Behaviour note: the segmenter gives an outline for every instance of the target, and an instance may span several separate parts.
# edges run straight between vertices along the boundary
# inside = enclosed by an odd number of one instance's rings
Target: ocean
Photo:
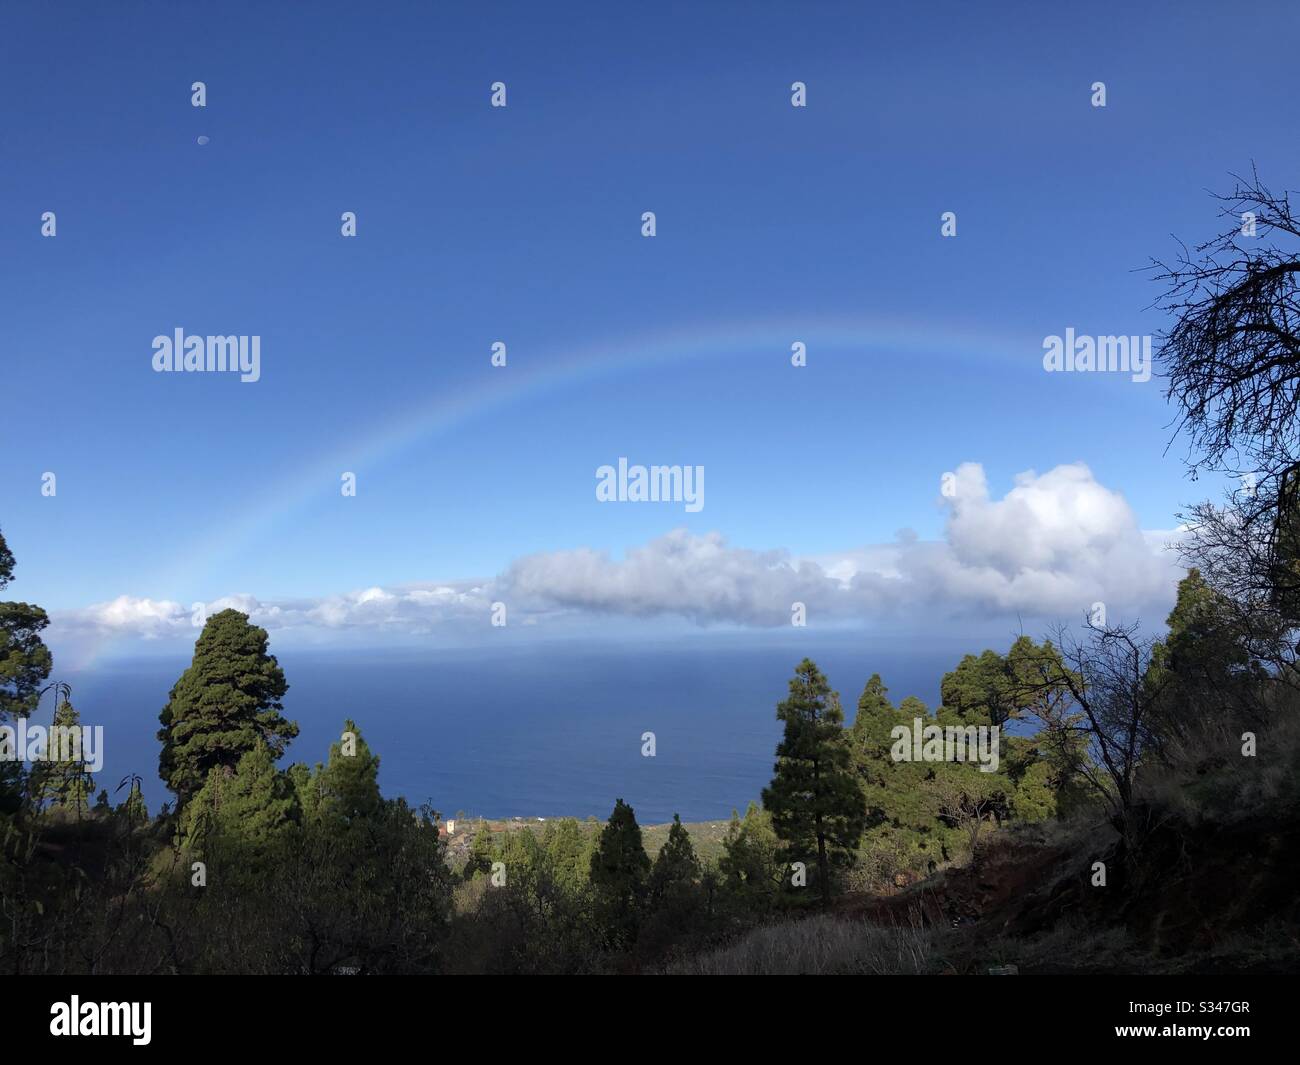
[[[284,711],[301,729],[281,764],[322,761],[350,717],[379,759],[382,792],[430,804],[444,816],[607,817],[618,797],[631,804],[644,825],[669,821],[676,812],[686,821],[723,819],[757,798],[771,776],[774,751],[782,730],[774,715],[796,663],[806,654],[814,658],[840,695],[850,722],[861,690],[871,672],[880,672],[895,702],[910,693],[934,706],[942,675],[975,646],[875,640],[842,634],[826,638],[745,639],[706,635],[693,642],[631,648],[612,644],[551,643],[497,650],[283,652],[277,655],[290,683]],[[104,662],[88,673],[56,673],[50,678],[69,681],[84,725],[104,725],[105,764],[95,783],[119,802],[118,784],[130,773],[140,774],[151,813],[171,797],[157,777],[158,714],[189,656]],[[655,756],[643,756],[643,733],[654,732]],[[34,720],[47,721],[53,709],[48,702]]]

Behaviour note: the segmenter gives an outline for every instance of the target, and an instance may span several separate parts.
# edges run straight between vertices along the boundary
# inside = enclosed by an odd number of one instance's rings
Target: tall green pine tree
[[[48,616],[41,608],[22,602],[0,602],[0,726],[8,719],[28,716],[37,706],[41,687],[51,671],[52,659],[39,634],[48,626]],[[17,758],[0,758],[0,813],[15,813],[22,804],[26,784],[21,761]],[[0,535],[0,589],[6,587],[12,579],[15,560],[2,535]]]
[[[649,893],[653,900],[660,901],[685,888],[693,887],[701,878],[701,865],[696,855],[688,832],[682,824],[679,814],[675,814],[667,840],[656,857],[650,874]]]
[[[591,881],[601,905],[611,937],[617,943],[624,944],[634,939],[645,897],[646,881],[652,865],[645,851],[641,831],[632,808],[619,798],[600,836],[591,860]]]
[[[763,806],[771,813],[776,834],[784,842],[783,857],[787,862],[816,862],[818,887],[823,905],[828,904],[831,892],[831,866],[850,862],[865,828],[865,799],[850,765],[851,753],[843,725],[843,715],[838,696],[812,661],[806,658],[797,666],[788,697],[777,706],[777,716],[785,725],[784,737],[777,747],[773,781],[763,793]]]
[[[49,675],[53,661],[39,634],[48,626],[48,616],[41,608],[22,602],[0,602],[0,724],[6,719],[28,716],[37,706],[41,686]],[[0,591],[12,581],[15,560],[4,539],[0,534]]]
[[[331,745],[327,765],[318,768],[316,779],[320,816],[349,823],[372,816],[379,810],[382,800],[378,784],[379,757],[374,754],[364,740],[357,725],[350,719],[345,721],[340,739]]]
[[[220,766],[233,772],[244,755],[263,744],[277,760],[290,740],[298,734],[298,725],[282,717],[282,698],[288,686],[276,658],[267,653],[267,631],[250,624],[247,615],[229,608],[210,617],[197,641],[191,666],[181,675],[160,715],[160,776],[183,805],[203,786],[210,771]]]

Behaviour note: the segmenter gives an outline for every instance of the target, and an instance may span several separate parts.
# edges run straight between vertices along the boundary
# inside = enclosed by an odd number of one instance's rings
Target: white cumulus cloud
[[[695,534],[679,528],[616,557],[584,546],[517,558],[496,579],[375,587],[312,599],[266,602],[245,593],[205,603],[206,614],[234,607],[265,628],[326,634],[343,630],[420,634],[438,631],[490,633],[487,620],[494,600],[508,604],[511,623],[544,627],[550,619],[679,617],[699,624],[788,625],[793,603],[804,603],[810,618],[843,622],[1010,616],[1071,620],[1103,601],[1110,616],[1159,622],[1171,601],[1180,571],[1167,543],[1175,534],[1142,530],[1124,496],[1099,483],[1085,464],[1062,465],[1043,473],[1021,472],[1006,495],[994,499],[980,464],[959,465],[941,502],[947,513],[943,540],[922,541],[905,529],[894,543],[871,545],[814,558],[799,558],[786,549],[757,549],[730,544],[720,533]],[[121,635],[147,639],[195,635],[191,609],[176,602],[121,595],[112,601],[54,615],[52,633]]]

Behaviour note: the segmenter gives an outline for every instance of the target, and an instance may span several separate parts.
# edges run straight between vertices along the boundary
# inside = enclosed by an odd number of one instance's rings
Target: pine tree
[[[0,724],[6,719],[28,716],[37,706],[41,686],[49,675],[53,661],[39,634],[48,626],[48,616],[41,608],[22,602],[0,602]],[[1,534],[0,536],[0,590],[6,587],[13,577],[14,558]]]
[[[857,713],[851,730],[855,746],[868,743],[888,744],[890,730],[896,723],[896,713],[888,698],[888,691],[878,673],[873,673],[859,699]]]
[[[571,894],[577,893],[587,884],[590,865],[587,849],[587,840],[577,820],[573,818],[561,818],[547,823],[542,842],[551,876],[560,887]]]
[[[658,902],[684,888],[693,887],[701,878],[701,867],[687,831],[681,822],[679,814],[675,814],[667,839],[654,861],[649,881],[650,897]]]
[[[658,956],[675,946],[682,948],[693,942],[697,934],[708,930],[716,884],[714,876],[705,877],[687,831],[676,813],[666,840],[655,858],[648,882],[645,915],[638,931],[636,943],[638,955],[647,958]]]
[[[900,721],[900,715],[888,698],[888,691],[878,673],[870,677],[858,702],[858,708],[849,736],[854,763],[866,786],[880,783],[880,765],[888,756],[892,744],[891,731]]]
[[[303,822],[308,823],[315,820],[319,809],[320,799],[318,784],[318,773],[314,773],[311,767],[304,763],[294,763],[287,768],[285,772],[294,789],[298,802]],[[316,767],[319,772],[320,765]]]
[[[517,827],[503,833],[498,860],[505,866],[506,884],[518,898],[528,899],[531,905],[536,905],[543,892],[540,887],[544,872],[545,860],[541,845],[533,832],[528,827]]]
[[[780,844],[772,827],[771,815],[754,802],[749,802],[743,821],[734,809],[724,844],[724,852],[719,861],[719,869],[729,890],[744,897],[748,904],[766,906],[772,902],[783,881],[779,852]]]
[[[190,843],[201,845],[208,841],[213,831],[225,840],[239,844],[262,846],[277,838],[288,826],[300,820],[300,808],[296,792],[287,775],[276,769],[269,750],[263,745],[245,753],[233,774],[221,766],[211,772],[203,787],[186,807],[185,815]]]
[[[182,806],[202,787],[210,771],[219,766],[234,772],[244,754],[264,745],[276,760],[283,754],[289,740],[298,735],[298,725],[283,718],[281,700],[288,687],[276,657],[267,654],[267,632],[249,624],[248,616],[233,609],[211,615],[196,643],[191,666],[181,675],[160,715],[160,775]]]
[[[1249,654],[1250,636],[1239,613],[1226,598],[1211,588],[1195,567],[1178,584],[1176,603],[1167,618],[1168,634],[1164,641],[1153,646],[1145,682],[1149,691],[1160,694],[1154,700],[1148,726],[1151,744],[1158,749],[1175,739],[1187,742],[1205,719],[1225,723],[1233,732],[1258,720],[1263,710],[1259,694],[1267,688],[1266,672]]]
[[[94,780],[83,759],[67,748],[73,741],[66,739],[60,741],[59,759],[36,764],[32,773],[32,791],[37,801],[80,816],[88,811],[90,797],[94,789]],[[55,729],[63,729],[65,738],[80,734],[80,716],[67,699],[61,701],[54,715],[50,737],[52,752],[55,741]]]
[[[374,815],[380,807],[382,800],[378,784],[379,759],[369,748],[355,723],[350,719],[344,722],[342,737],[331,745],[327,765],[319,767],[316,776],[316,789],[319,796],[318,815],[348,823]]]
[[[791,863],[815,858],[819,891],[824,906],[829,903],[831,865],[850,862],[865,828],[865,799],[850,766],[851,751],[843,727],[843,715],[838,696],[812,661],[806,658],[797,666],[788,698],[777,706],[777,716],[785,725],[784,737],[777,747],[773,781],[763,793],[763,806],[772,814],[774,830],[784,844],[783,859]]]
[[[624,944],[634,938],[645,894],[646,880],[652,866],[644,848],[641,831],[632,808],[619,798],[600,836],[596,849],[592,856],[590,877],[606,921],[606,926],[616,944]]]
[[[492,833],[487,822],[482,821],[472,843],[469,857],[461,875],[467,880],[473,879],[476,875],[485,875],[491,872],[492,865],[496,858],[495,846]]]
[[[986,650],[978,656],[970,654],[963,657],[957,668],[944,676],[941,682],[941,706],[955,714],[966,724],[1001,725],[1018,714],[1020,690],[1009,656],[1005,657],[992,650]],[[1022,637],[1031,648],[1032,641]]]

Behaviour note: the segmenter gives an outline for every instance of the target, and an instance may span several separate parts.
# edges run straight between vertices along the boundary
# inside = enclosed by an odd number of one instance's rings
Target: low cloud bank
[[[810,624],[1011,616],[1072,619],[1102,601],[1112,616],[1162,621],[1181,571],[1168,545],[1176,531],[1143,531],[1124,497],[1100,484],[1085,464],[1061,465],[1042,474],[1023,472],[1003,498],[991,498],[982,465],[966,462],[946,479],[944,539],[927,543],[904,531],[895,543],[869,546],[813,558],[800,558],[783,549],[756,549],[731,545],[721,533],[693,534],[681,528],[627,550],[620,559],[585,547],[522,556],[495,578],[367,589],[313,599],[267,602],[243,593],[202,604],[206,615],[233,606],[269,630],[299,630],[327,640],[330,633],[366,631],[411,635],[480,627],[489,632],[493,603],[506,603],[509,623],[538,625],[554,618],[682,618],[694,623],[763,627],[789,625],[793,603],[804,603]],[[123,595],[107,602],[54,614],[51,638],[154,640],[194,636],[199,611],[182,603]]]

